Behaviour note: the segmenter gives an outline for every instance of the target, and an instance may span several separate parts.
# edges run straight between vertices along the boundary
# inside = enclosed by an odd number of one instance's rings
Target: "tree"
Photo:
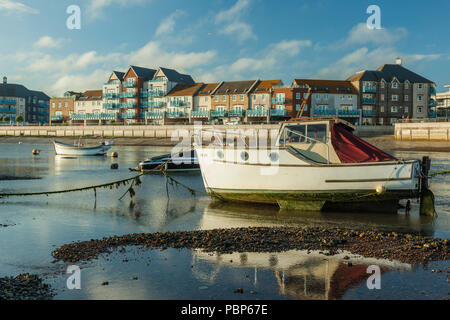
[[[16,118],[16,122],[23,122],[24,120],[22,116],[17,116]]]

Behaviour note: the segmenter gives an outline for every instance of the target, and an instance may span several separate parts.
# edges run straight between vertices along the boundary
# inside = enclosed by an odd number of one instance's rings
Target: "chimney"
[[[7,82],[7,78],[5,75],[3,78],[3,84],[5,84],[6,86]]]
[[[395,61],[396,64],[398,65],[402,65],[402,59],[399,57],[397,57]]]

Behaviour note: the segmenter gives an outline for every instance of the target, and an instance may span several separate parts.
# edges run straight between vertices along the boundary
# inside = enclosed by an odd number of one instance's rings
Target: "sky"
[[[92,89],[101,89],[113,70],[124,71],[131,65],[153,68],[165,67],[191,74],[196,82],[212,82],[259,79],[280,79],[289,87],[294,78],[345,79],[355,72],[366,69],[373,70],[387,63],[394,63],[396,57],[401,57],[405,67],[435,82],[438,92],[446,91],[443,86],[450,83],[450,18],[450,0],[412,1],[316,0],[312,1],[294,0],[88,0],[0,0],[0,77],[7,76],[9,83],[20,83],[33,90],[42,90],[50,95],[61,95],[68,90],[82,91]],[[370,5],[379,5],[381,16],[381,29],[368,29],[366,22],[372,14],[365,12]],[[80,29],[69,29],[65,23],[71,15],[65,11],[73,4],[80,8]]]

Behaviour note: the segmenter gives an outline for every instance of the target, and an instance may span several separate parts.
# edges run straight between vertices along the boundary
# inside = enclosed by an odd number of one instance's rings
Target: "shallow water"
[[[40,274],[57,290],[56,299],[301,299],[439,299],[448,297],[448,287],[445,270],[448,266],[446,262],[435,262],[425,267],[358,257],[349,253],[353,266],[347,266],[343,258],[346,254],[332,257],[299,251],[272,254],[252,253],[225,255],[213,255],[194,250],[144,250],[140,248],[127,248],[125,253],[114,253],[81,265],[82,290],[70,290],[66,289],[66,264],[60,262],[54,263],[50,251],[66,243],[128,233],[223,228],[245,226],[337,226],[358,229],[372,228],[387,231],[413,232],[441,238],[450,238],[450,177],[440,175],[432,180],[431,188],[436,197],[437,219],[418,216],[418,203],[413,203],[411,214],[407,215],[399,210],[399,214],[335,213],[310,213],[296,214],[280,212],[275,207],[213,203],[204,193],[193,197],[185,189],[169,186],[167,195],[165,178],[159,175],[149,175],[142,178],[143,184],[136,188],[135,206],[130,209],[128,196],[119,201],[126,188],[97,190],[97,197],[92,191],[55,195],[0,199],[0,277],[27,272]],[[132,176],[128,169],[136,166],[139,160],[169,152],[171,148],[115,146],[112,151],[119,152],[119,158],[100,157],[68,158],[55,156],[52,145],[0,144],[0,177],[17,177],[21,180],[0,180],[0,193],[52,191],[104,183]],[[381,269],[381,290],[369,290],[366,286],[368,265],[379,265]],[[450,169],[450,161],[446,153],[431,153],[432,173]],[[204,191],[200,173],[176,174],[177,179],[195,189]],[[404,159],[421,158],[423,153],[395,153]],[[37,157],[30,154],[34,147],[42,152]],[[111,163],[119,163],[119,170],[110,170]],[[232,292],[237,288],[244,288],[244,294]],[[431,269],[443,269],[443,273],[432,273]],[[109,285],[101,286],[107,280]]]

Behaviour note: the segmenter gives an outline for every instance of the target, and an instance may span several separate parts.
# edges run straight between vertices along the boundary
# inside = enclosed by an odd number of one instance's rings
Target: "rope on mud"
[[[439,175],[445,175],[450,174],[450,170],[445,170],[447,171],[443,171],[429,174],[429,177],[433,177]]]

